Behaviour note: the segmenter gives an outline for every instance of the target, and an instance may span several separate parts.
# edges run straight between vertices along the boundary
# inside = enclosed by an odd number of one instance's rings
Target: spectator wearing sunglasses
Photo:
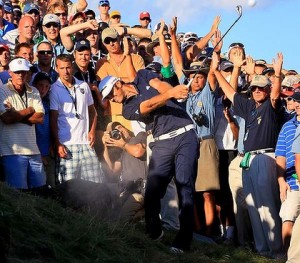
[[[54,3],[48,6],[47,10],[47,14],[54,14],[59,17],[60,23],[61,28],[66,27],[68,24],[68,9],[66,5],[64,3],[60,2],[54,2]]]
[[[47,14],[43,19],[43,30],[44,34],[43,38],[39,40],[39,41],[34,47],[34,51],[36,54],[37,46],[38,44],[43,41],[47,41],[48,42],[52,45],[53,53],[52,65],[53,65],[55,57],[61,54],[68,54],[67,50],[63,45],[61,41],[59,33],[60,29],[60,21],[59,17],[53,14]]]
[[[275,156],[274,152],[280,128],[281,120],[281,102],[280,98],[281,84],[281,73],[283,61],[282,53],[278,53],[277,58],[273,63],[276,79],[272,88],[270,82],[266,76],[262,75],[255,75],[250,84],[251,98],[250,100],[237,93],[230,85],[222,75],[218,68],[220,57],[216,54],[213,55],[213,59],[211,67],[218,82],[227,97],[233,104],[234,113],[244,119],[246,128],[244,139],[244,143],[245,155],[241,163],[243,170],[243,189],[246,197],[246,201],[252,226],[256,250],[263,255],[273,257],[277,257],[282,252],[281,221],[279,215],[280,202],[279,195],[279,189],[277,181]]]
[[[133,81],[135,77],[138,70],[144,68],[144,62],[141,56],[134,54],[130,54],[129,49],[128,43],[128,39],[124,38],[123,44],[124,46],[122,51],[121,44],[121,38],[115,28],[107,28],[103,30],[102,35],[101,35],[104,46],[107,50],[108,54],[107,58],[103,58],[98,61],[96,68],[96,73],[100,81],[108,75],[121,78],[123,81],[128,82]],[[110,102],[110,114],[108,111],[107,114],[111,116],[112,121],[119,121],[123,126],[132,131],[132,129],[130,121],[124,119],[122,115],[122,105],[114,102]]]
[[[151,28],[151,20],[150,13],[145,11],[141,12],[139,16],[139,20],[141,28],[143,28],[148,29],[148,28],[150,24],[150,30]]]
[[[63,0],[62,2],[66,7],[67,5],[67,14],[70,16],[76,14],[77,12],[81,12],[85,10],[88,5],[87,1],[85,0],[79,0],[73,3],[72,1],[68,0]],[[54,3],[58,1],[56,0],[50,0],[48,4],[48,6],[52,5]]]
[[[50,77],[51,81],[51,85],[52,84],[56,81],[58,77],[58,73],[57,73],[52,65],[52,60],[54,55],[53,53],[53,49],[51,43],[47,41],[42,41],[37,45],[37,49],[35,55],[37,59],[33,66],[35,70],[33,70],[37,73],[41,72],[46,74]],[[34,79],[35,75],[36,74],[33,74],[32,79]]]

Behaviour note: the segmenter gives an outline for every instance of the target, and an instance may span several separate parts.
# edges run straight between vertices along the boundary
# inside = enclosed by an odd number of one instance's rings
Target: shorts
[[[295,222],[295,221],[298,216],[300,212],[300,191],[287,191],[287,197],[286,199],[281,205],[280,213],[279,214],[282,220],[282,222],[288,221]]]
[[[89,181],[97,183],[103,183],[103,172],[99,161],[95,151],[90,145],[86,144],[75,144],[73,145],[69,145],[65,146],[69,152],[69,158],[65,159],[66,158],[58,158],[57,166],[57,170],[58,178],[60,183],[73,179],[80,179]]]
[[[200,156],[198,160],[198,168],[196,181],[195,186],[195,190],[198,192],[205,191],[220,190],[219,169],[219,153],[214,139],[206,139],[200,143]]]
[[[28,189],[40,187],[46,185],[46,177],[41,157],[38,153],[37,155],[14,155],[2,156],[2,162],[3,170],[5,177],[5,182],[10,186],[14,188],[21,189]]]

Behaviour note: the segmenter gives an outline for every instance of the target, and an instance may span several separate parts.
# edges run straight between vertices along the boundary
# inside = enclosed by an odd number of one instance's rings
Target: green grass
[[[124,262],[149,263],[161,262],[165,263],[174,262],[203,262],[207,263],[214,262],[240,262],[249,263],[280,262],[260,257],[248,250],[218,245],[209,245],[194,241],[191,251],[179,256],[173,255],[169,253],[168,247],[175,233],[167,233],[161,242],[153,242],[145,237],[143,223],[130,224],[111,222],[105,222],[97,217],[90,214],[75,211],[68,208],[63,208],[56,200],[42,198],[23,193],[11,189],[0,183],[0,236],[1,248],[5,247],[7,262],[18,263],[39,263],[43,262],[68,263]]]

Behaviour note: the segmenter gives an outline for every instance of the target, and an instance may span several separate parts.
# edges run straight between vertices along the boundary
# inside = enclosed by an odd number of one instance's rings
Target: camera
[[[196,114],[193,114],[192,117],[195,122],[198,126],[203,126],[205,123],[205,118],[206,116],[204,114],[200,113]]]
[[[122,136],[120,131],[116,129],[112,129],[114,130],[110,131],[109,135],[111,136],[109,137],[115,140],[120,140]]]

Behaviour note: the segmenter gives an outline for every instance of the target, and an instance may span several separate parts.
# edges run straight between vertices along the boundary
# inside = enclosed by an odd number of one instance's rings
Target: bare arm
[[[283,156],[277,156],[276,158],[277,176],[279,185],[280,193],[280,199],[282,203],[286,198],[287,195],[287,191],[290,191],[290,187],[289,186],[286,182],[284,176],[286,168],[286,158]]]
[[[171,60],[169,50],[166,42],[164,36],[163,32],[165,24],[165,23],[162,19],[160,28],[156,33],[159,38],[159,42],[161,53],[162,63],[163,67],[166,67],[170,65]]]
[[[14,109],[10,109],[3,113],[0,117],[1,120],[6,124],[11,124],[19,122],[24,122],[35,113],[35,111],[33,107],[29,107],[22,110],[18,111],[17,111]]]
[[[64,145],[60,143],[58,136],[58,122],[57,124],[58,118],[58,111],[54,110],[50,110],[50,128],[52,137],[57,150],[58,156],[62,158],[64,158],[67,156],[67,152],[65,147]]]
[[[227,98],[232,102],[233,102],[233,99],[236,92],[226,80],[219,70],[218,68],[219,66],[219,62],[220,58],[219,55],[214,52],[212,58],[211,66],[211,70],[213,71],[216,78],[219,84]]]
[[[151,38],[152,34],[151,30],[143,28],[136,28],[126,27],[126,29],[123,28],[125,27],[114,27],[117,31],[120,36],[124,36],[125,35],[125,31],[127,28],[127,34],[129,35],[133,35],[141,39],[142,38]]]
[[[87,1],[85,0],[78,0],[76,4],[77,12],[80,12],[85,10],[85,9],[88,5]]]
[[[67,50],[72,50],[74,46],[75,43],[74,42],[72,39],[72,35],[77,32],[81,30],[91,29],[93,30],[97,30],[98,28],[98,24],[96,20],[88,20],[88,21],[83,23],[71,25],[63,28],[60,31],[60,36],[62,43]]]
[[[176,36],[177,26],[177,17],[173,17],[172,21],[172,25],[169,27],[169,31],[171,36],[171,49],[175,72],[179,80],[181,78],[183,74],[182,69],[183,71],[183,61],[179,46],[177,40]]]
[[[210,39],[214,34],[218,27],[221,21],[221,20],[220,16],[216,16],[213,22],[211,29],[208,34],[207,34],[195,43],[196,44],[187,49],[186,54],[187,59],[190,61],[198,55],[200,51],[206,47]]]
[[[134,67],[131,55],[129,49],[129,45],[127,37],[123,38],[124,52],[125,60],[124,58],[124,63],[126,63],[127,73],[128,79],[126,81],[132,82],[135,79],[136,75],[136,71]]]
[[[234,66],[230,80],[230,84],[233,88],[236,92],[237,91],[238,85],[238,78],[241,72],[241,66],[242,66],[244,62],[243,57],[243,53],[240,51],[242,50],[239,50],[233,54],[232,55],[232,62],[234,65]]]
[[[89,128],[88,139],[90,143],[90,146],[93,147],[95,142],[95,135],[97,120],[97,114],[94,105],[90,105],[89,107],[88,105],[89,122],[90,127]]]
[[[283,57],[282,53],[278,53],[277,56],[277,60],[273,59],[273,66],[275,73],[275,79],[271,90],[270,97],[273,108],[275,108],[276,104],[276,102],[280,99],[281,85],[281,73],[283,61]]]
[[[44,120],[44,113],[40,112],[37,113],[36,111],[35,113],[30,116],[30,117],[26,119],[27,122],[31,124],[42,124]]]
[[[160,79],[156,78],[149,80],[149,85],[155,89],[160,93],[164,93],[170,89],[173,88],[169,83],[165,81],[161,81]]]

